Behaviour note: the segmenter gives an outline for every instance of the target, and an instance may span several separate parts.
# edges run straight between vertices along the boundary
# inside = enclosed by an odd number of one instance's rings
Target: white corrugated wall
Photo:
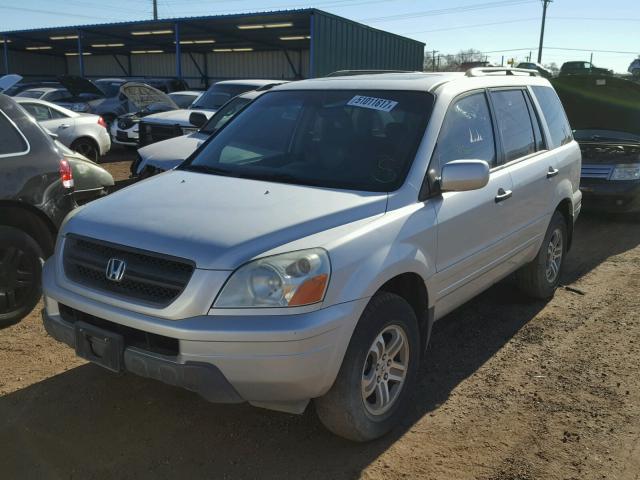
[[[65,74],[66,68],[64,58],[57,56],[34,53],[35,52],[24,52],[10,51],[9,60],[10,71],[24,76],[28,78],[34,77],[50,77]]]

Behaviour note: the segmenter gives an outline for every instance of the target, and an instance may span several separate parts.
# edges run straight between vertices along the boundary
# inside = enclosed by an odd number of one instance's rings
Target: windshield
[[[201,109],[216,110],[232,98],[240,94],[250,90],[254,90],[257,86],[241,85],[234,85],[216,84],[210,88],[192,105],[191,109]]]
[[[28,90],[21,92],[15,96],[38,99],[45,93],[43,91],[35,90]]]
[[[188,94],[174,93],[170,93],[169,95],[171,99],[175,102],[180,109],[187,109],[193,102],[197,98],[199,94]]]
[[[324,187],[377,192],[394,191],[403,183],[425,129],[434,97],[426,92],[355,90],[330,90],[326,91],[283,91],[269,92],[256,99],[213,137],[200,152],[180,168],[221,175]]]
[[[240,97],[236,97],[228,102],[219,109],[201,129],[201,132],[209,134],[215,133],[217,131],[223,126],[234,116],[248,104],[252,101],[249,99]]]
[[[118,95],[120,88],[124,82],[118,81],[99,80],[94,82],[97,87],[103,92],[105,96],[109,98],[111,97],[115,97]]]

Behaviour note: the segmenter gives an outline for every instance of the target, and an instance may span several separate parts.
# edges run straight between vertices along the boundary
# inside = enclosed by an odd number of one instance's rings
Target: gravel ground
[[[21,323],[0,332],[0,478],[88,479],[95,478],[309,478],[530,480],[535,479],[640,479],[640,380],[638,373],[640,334],[640,223],[632,220],[583,216],[578,222],[574,245],[565,265],[562,288],[549,303],[530,303],[506,280],[437,323],[414,402],[402,427],[387,437],[368,444],[354,444],[332,436],[322,428],[311,409],[299,417],[244,406],[213,405],[188,392],[130,375],[118,376],[76,359],[72,351],[45,336],[37,309]],[[117,175],[128,176],[125,154],[106,164]]]

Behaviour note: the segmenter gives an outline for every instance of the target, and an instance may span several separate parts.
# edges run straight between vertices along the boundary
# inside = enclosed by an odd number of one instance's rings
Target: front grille
[[[139,144],[143,146],[183,135],[182,128],[178,125],[164,125],[147,123],[142,121],[139,127]]]
[[[62,319],[72,324],[81,321],[106,330],[115,333],[122,335],[125,345],[137,348],[151,352],[169,356],[177,356],[179,353],[179,341],[176,339],[146,332],[109,321],[80,311],[67,306],[63,304],[59,304],[59,309]]]
[[[608,179],[613,169],[613,166],[603,165],[584,165],[583,163],[581,171],[581,178],[587,178]]]
[[[136,300],[153,306],[164,307],[177,298],[186,286],[194,270],[194,264],[188,260],[174,258],[78,236],[69,236],[65,242],[63,261],[65,273],[70,280],[95,289],[115,294],[124,298]],[[108,279],[106,273],[107,263],[113,258],[124,261],[126,266],[123,278],[118,282]]]

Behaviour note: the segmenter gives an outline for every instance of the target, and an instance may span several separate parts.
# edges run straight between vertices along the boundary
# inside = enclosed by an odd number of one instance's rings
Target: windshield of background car
[[[257,87],[246,85],[223,85],[217,84],[210,88],[192,105],[191,109],[203,109],[216,110],[232,98],[240,94],[250,90],[253,90]]]
[[[94,82],[97,87],[102,91],[107,98],[116,97],[118,94],[123,82],[103,81],[98,80]]]
[[[184,164],[183,169],[221,175],[331,188],[378,192],[394,191],[402,185],[424,133],[433,103],[433,96],[425,92],[376,90],[327,90],[323,91],[277,91],[264,94],[239,113],[236,118],[215,134],[199,153]]]
[[[21,92],[15,96],[21,97],[39,99],[44,93],[43,91],[37,90],[28,90]]]
[[[198,95],[187,94],[173,93],[168,94],[172,100],[177,104],[179,108],[184,109],[188,108],[193,102],[197,97]]]
[[[236,97],[225,104],[217,111],[201,129],[201,132],[209,134],[215,133],[217,131],[223,126],[234,116],[248,104],[252,101],[246,98]]]

